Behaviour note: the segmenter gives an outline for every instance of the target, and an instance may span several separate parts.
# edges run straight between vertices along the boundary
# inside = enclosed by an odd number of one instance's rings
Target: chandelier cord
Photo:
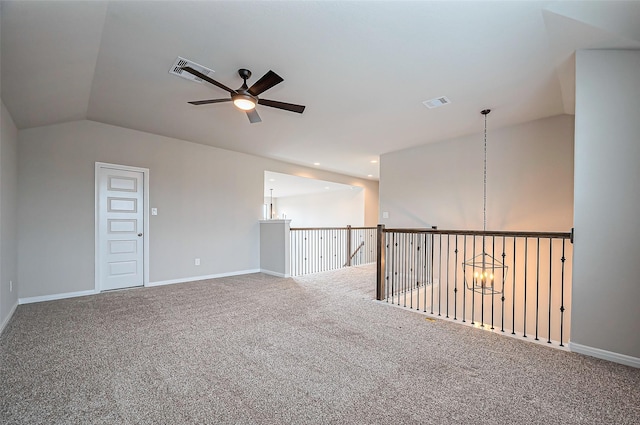
[[[483,111],[484,119],[484,173],[483,178],[484,176],[483,185],[483,231],[487,232],[486,231],[486,214],[487,192],[487,116],[490,110]]]

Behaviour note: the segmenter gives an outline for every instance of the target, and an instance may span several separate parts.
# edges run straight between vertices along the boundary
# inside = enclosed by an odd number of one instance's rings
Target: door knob
[[[138,233],[138,237],[142,237],[143,235],[143,233]]]

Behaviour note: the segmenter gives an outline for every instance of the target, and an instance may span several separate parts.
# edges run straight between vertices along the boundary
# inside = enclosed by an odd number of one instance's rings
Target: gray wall
[[[573,116],[563,115],[496,130],[491,130],[491,115],[501,113],[496,109],[488,117],[487,156],[487,230],[570,231],[573,222]],[[389,219],[381,218],[381,222],[390,227],[427,227],[435,225],[442,229],[483,230],[483,118],[479,111],[477,117],[469,117],[477,122],[478,134],[381,155],[380,211],[389,213]]]
[[[290,220],[263,220],[260,224],[260,267],[262,272],[282,277],[290,277],[290,236],[289,232],[290,226]]]
[[[150,282],[162,282],[211,275],[259,270],[259,220],[262,216],[264,170],[269,170],[365,187],[367,211],[377,211],[377,183],[322,171],[89,121],[77,121],[24,130],[18,132],[19,259],[20,298],[24,298],[90,290],[94,288],[94,170],[95,161],[150,168],[150,206],[158,209],[158,216],[150,216]],[[195,257],[201,258],[201,266],[194,266]]]
[[[10,114],[2,102],[0,113],[0,244],[0,332],[5,325],[18,302],[17,241],[17,130]],[[13,282],[13,291],[10,290],[10,282]]]
[[[640,217],[640,51],[578,51],[576,57],[575,185],[575,237],[573,279],[572,343],[584,346],[640,358]]]

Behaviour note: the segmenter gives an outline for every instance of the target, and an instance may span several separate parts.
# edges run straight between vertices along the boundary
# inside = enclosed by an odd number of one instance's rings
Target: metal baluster
[[[527,280],[528,258],[528,237],[524,237],[525,248],[525,252],[524,261],[525,259],[524,268],[524,295],[523,316],[524,320],[523,327],[523,337],[525,338],[527,337],[526,332],[526,316],[527,302],[526,304],[527,298]]]
[[[307,265],[308,265],[307,259],[308,251],[307,247],[308,235],[308,231],[304,230],[306,231],[303,231],[303,274],[306,274],[308,271]]]
[[[409,269],[408,260],[408,255],[409,245],[407,241],[409,235],[403,232],[403,273],[402,277],[403,287],[403,291],[404,307],[406,307],[407,285],[408,267]]]
[[[312,254],[311,256],[313,274],[320,271],[324,271],[319,267],[318,260],[318,241],[321,230],[319,231],[312,231]]]
[[[313,232],[314,231],[311,230],[307,231],[307,273],[314,273],[313,266]]]
[[[484,294],[486,290],[486,285],[482,290],[482,296],[480,297],[481,301],[481,327],[485,327],[484,318],[484,308],[485,298]],[[486,266],[485,259],[486,261],[486,237],[483,233],[482,242],[482,252],[483,270],[483,272]]]
[[[563,239],[562,246],[562,255],[561,259],[562,263],[561,284],[561,302],[560,313],[561,311],[560,320],[560,346],[564,346],[563,343],[563,328],[564,310],[565,312],[564,303],[564,287],[565,265],[565,245],[566,239]]]
[[[392,271],[391,275],[392,283],[392,291],[391,295],[392,301],[392,305],[394,302],[394,296],[397,290],[397,281],[396,276],[397,278],[398,258],[398,243],[396,239],[397,234],[394,232],[392,235],[392,246],[393,252]]]
[[[516,287],[516,247],[517,237],[514,236],[513,241],[513,271],[512,294],[512,335],[515,335],[515,309],[516,291],[515,293]]]
[[[393,265],[393,259],[392,234],[382,231],[385,238],[384,242],[386,247],[385,254],[385,259],[384,263],[385,267],[384,273],[385,283],[385,298],[386,302],[389,302],[389,295],[390,291],[392,292],[392,282],[390,278]]]
[[[412,265],[413,257],[413,246],[414,248],[413,242],[414,234],[407,234],[408,239],[407,252],[408,257],[407,258],[407,270],[408,272],[406,278],[406,289],[409,296],[409,306],[411,309],[411,299],[413,283],[413,263]]]
[[[409,307],[411,307],[411,294],[412,294],[411,290],[413,286],[413,269],[412,265],[413,253],[413,234],[407,234],[408,241],[406,253],[407,253],[407,273],[405,281],[406,281],[406,290],[409,296]]]
[[[294,276],[298,276],[298,264],[300,256],[300,249],[298,240],[299,234],[299,232],[295,231],[291,233],[292,238],[294,239],[294,243],[292,248],[295,252],[292,256],[292,260],[291,265],[293,270],[292,271],[292,275]]]
[[[428,269],[428,241],[427,237],[428,237],[427,233],[424,233],[424,242],[423,240],[424,246],[423,259],[424,263],[423,268],[424,276],[423,281],[424,289],[424,293],[423,312],[427,312],[427,291]]]
[[[417,246],[416,253],[416,310],[420,309],[419,305],[420,303],[420,288],[423,277],[422,260],[421,246],[420,242],[421,240],[419,232],[416,236],[416,241]]]
[[[412,269],[410,282],[411,286],[411,298],[410,308],[414,309],[413,308],[413,304],[414,294],[416,288],[418,284],[418,272],[417,263],[419,252],[419,245],[417,241],[417,234],[413,232],[412,237],[412,244],[411,259]]]
[[[471,312],[471,324],[474,325],[475,323],[475,290],[472,290],[471,295],[472,295]],[[472,263],[473,261],[472,272],[472,278],[474,277],[475,273],[475,267],[476,245],[476,236],[473,236],[473,254],[472,259],[473,257]],[[472,288],[474,288],[475,284],[476,283],[473,283]]]
[[[322,261],[323,267],[328,268],[331,263],[331,240],[332,234],[335,230],[330,229],[324,231],[323,240],[321,247],[322,251]]]
[[[291,253],[290,257],[291,259],[290,268],[290,272],[292,276],[297,276],[297,273],[295,269],[295,265],[297,261],[297,253],[298,255],[297,245],[296,241],[297,233],[296,231],[292,231],[290,232],[291,244]]]
[[[438,303],[438,316],[441,316],[441,286],[442,272],[441,274],[442,267],[441,269],[442,261],[442,235],[438,235],[439,243],[439,247],[438,268],[438,298],[439,296]]]
[[[495,289],[495,263],[496,262],[492,261],[492,274],[494,277],[492,282],[493,288],[492,286],[491,305],[491,328],[489,329],[493,330],[494,328],[494,309],[495,293],[494,295]],[[492,236],[492,258],[495,259],[495,236]]]
[[[466,291],[464,285],[463,287],[462,293],[463,297],[462,318],[462,323],[466,322]],[[467,236],[465,233],[463,241],[463,261],[466,261],[466,258],[468,258],[466,253],[467,249]],[[464,279],[463,283],[466,287],[466,280],[467,276],[466,268],[463,268],[464,272],[463,275],[464,273],[463,279]],[[473,269],[472,272],[473,274]]]
[[[454,250],[455,256],[454,255],[455,262],[454,267],[454,320],[457,320],[457,295],[458,289],[457,285],[458,281],[457,279],[458,263],[458,235],[456,235],[455,238],[455,252]]]
[[[314,236],[314,253],[313,257],[314,267],[315,272],[325,271],[323,265],[320,261],[320,252],[319,252],[322,235],[324,231],[321,229],[313,232]]]
[[[539,282],[540,260],[540,238],[537,238],[537,255],[536,259],[537,263],[536,270],[536,300],[535,323],[535,340],[537,341],[539,340],[538,336],[539,322]]]
[[[431,294],[431,309],[430,313],[434,315],[434,283],[433,285],[434,279],[434,249],[435,251],[434,236],[432,232],[431,237],[431,249],[430,272]]]
[[[548,339],[547,343],[551,344],[551,319],[552,297],[552,257],[552,251],[553,239],[549,237],[549,282],[548,305]]]
[[[397,262],[396,253],[396,236],[395,232],[391,232],[391,240],[389,244],[389,249],[391,252],[391,261],[388,263],[391,264],[391,269],[389,274],[389,278],[391,285],[389,285],[391,288],[391,304],[393,304],[393,296],[396,291],[395,282],[395,278],[397,265],[396,260]]]
[[[505,274],[506,260],[505,262],[506,255],[505,250],[506,252],[506,239],[503,235],[502,242],[502,263],[503,265],[502,272],[501,307],[501,332],[504,332],[504,324],[505,302]]]
[[[340,231],[339,229],[328,229],[324,231],[324,238],[325,242],[323,244],[324,256],[323,254],[322,268],[326,270],[330,270],[341,267],[343,265],[336,262],[337,257],[334,256],[334,251],[332,248],[332,236]]]
[[[303,231],[297,231],[297,236],[296,236],[298,241],[297,243],[298,247],[297,262],[297,272],[298,276],[303,274],[303,269],[302,267],[304,255],[304,249],[302,235]]]
[[[447,234],[447,241],[446,272],[446,318],[449,318],[449,285],[450,263],[450,234]]]

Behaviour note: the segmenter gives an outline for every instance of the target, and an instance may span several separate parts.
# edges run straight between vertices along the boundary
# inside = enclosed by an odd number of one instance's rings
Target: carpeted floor
[[[428,424],[640,424],[640,370],[457,325],[373,301],[375,272],[371,266],[327,272],[295,279],[285,279],[259,274],[107,293],[94,296],[19,306],[0,338],[0,424]]]

